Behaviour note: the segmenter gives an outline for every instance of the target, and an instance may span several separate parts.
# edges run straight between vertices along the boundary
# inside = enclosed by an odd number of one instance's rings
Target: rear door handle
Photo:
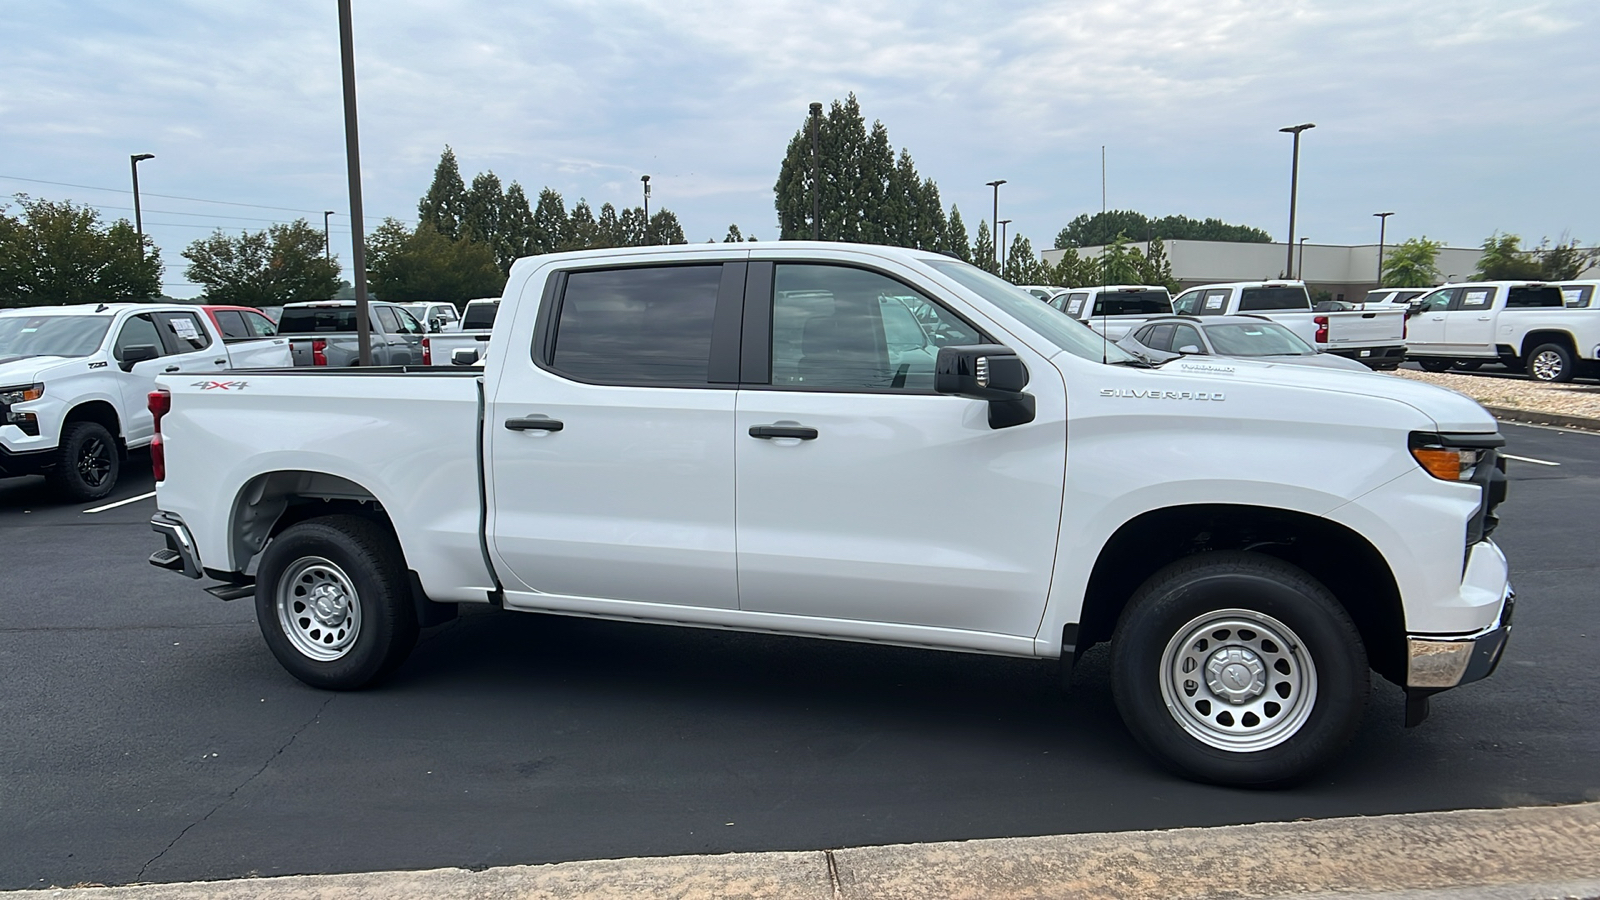
[[[750,436],[760,439],[787,438],[803,440],[815,440],[819,435],[817,429],[803,426],[781,425],[756,425],[749,429]]]
[[[514,417],[504,421],[504,425],[508,430],[519,431],[537,430],[554,432],[563,430],[564,422],[543,416]]]

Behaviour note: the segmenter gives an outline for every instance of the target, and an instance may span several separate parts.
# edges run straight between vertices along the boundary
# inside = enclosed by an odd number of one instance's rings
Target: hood
[[[1319,368],[1336,369],[1360,373],[1368,373],[1372,371],[1369,367],[1355,360],[1329,353],[1317,353],[1304,355],[1256,357],[1256,361],[1276,364],[1310,366]]]
[[[1433,421],[1441,433],[1492,433],[1498,431],[1498,424],[1490,413],[1470,397],[1452,390],[1395,376],[1366,371],[1360,372],[1314,366],[1264,362],[1243,359],[1211,357],[1203,361],[1193,358],[1174,360],[1150,372],[1175,377],[1207,376],[1230,382],[1297,388],[1385,399],[1405,404]]]
[[[0,357],[0,387],[10,387],[36,383],[42,380],[49,370],[68,360],[63,357],[53,356],[19,357]]]

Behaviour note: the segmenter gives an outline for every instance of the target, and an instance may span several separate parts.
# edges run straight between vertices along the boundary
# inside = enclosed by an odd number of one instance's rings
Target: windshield
[[[15,315],[0,317],[0,360],[39,356],[82,357],[94,353],[100,346],[111,324],[110,316],[37,316]]]
[[[1057,347],[1085,359],[1115,363],[1138,363],[1137,358],[1080,322],[1037,300],[1032,295],[1002,279],[966,263],[952,260],[925,260],[926,264],[992,303],[1006,313],[1019,320]]]
[[[1317,351],[1284,326],[1271,322],[1214,324],[1206,326],[1206,332],[1217,354],[1228,356],[1254,357],[1261,356],[1315,355]]]

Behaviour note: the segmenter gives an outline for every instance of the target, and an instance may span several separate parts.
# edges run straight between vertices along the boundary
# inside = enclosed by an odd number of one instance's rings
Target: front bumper
[[[1443,638],[1435,636],[1409,636],[1407,641],[1406,726],[1411,727],[1421,723],[1428,715],[1429,698],[1439,692],[1487,678],[1496,670],[1510,636],[1516,593],[1507,585],[1499,618],[1491,628],[1474,636],[1458,638]]]

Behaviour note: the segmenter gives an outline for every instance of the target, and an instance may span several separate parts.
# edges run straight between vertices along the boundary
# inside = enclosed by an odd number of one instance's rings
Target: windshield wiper
[[[1146,361],[1135,357],[1130,357],[1126,359],[1112,360],[1107,360],[1104,364],[1113,365],[1126,366],[1151,369],[1158,367]]]

